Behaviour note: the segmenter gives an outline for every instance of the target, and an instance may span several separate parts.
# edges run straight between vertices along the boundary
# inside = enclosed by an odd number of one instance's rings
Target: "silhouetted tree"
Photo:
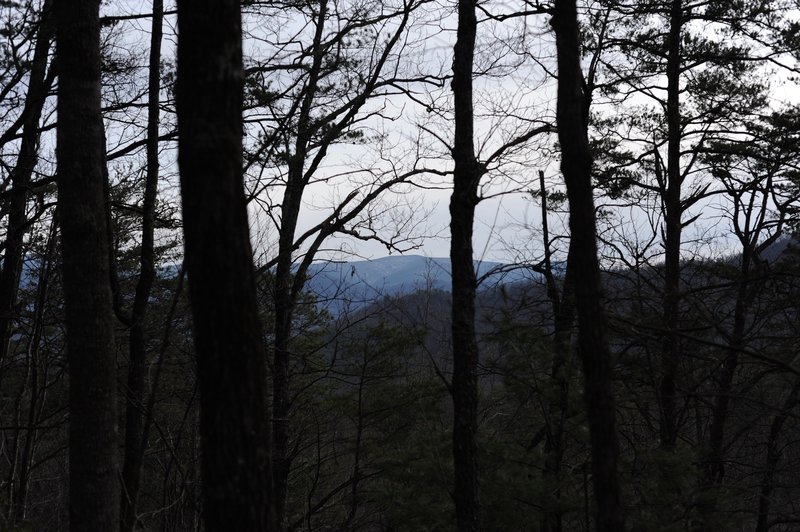
[[[70,531],[113,531],[118,529],[118,467],[116,366],[109,270],[108,239],[104,203],[105,158],[104,129],[101,111],[101,80],[99,0],[56,0],[55,5],[57,25],[58,77],[58,111],[57,146],[59,213],[62,248],[62,270],[70,386],[69,467]]]
[[[270,435],[267,402],[266,355],[256,299],[256,290],[242,173],[243,89],[242,40],[240,2],[233,0],[179,1],[178,6],[178,72],[176,99],[180,134],[178,151],[183,209],[186,266],[189,278],[200,397],[200,419],[203,513],[206,530],[272,530],[271,515]]]
[[[477,285],[473,262],[473,228],[475,208],[478,202],[478,185],[485,170],[476,158],[474,146],[473,85],[473,62],[477,29],[476,6],[474,0],[459,0],[457,38],[454,49],[452,89],[454,98],[455,129],[452,153],[454,162],[453,191],[450,202],[450,221],[451,243],[450,254],[452,273],[452,318],[453,372],[451,386],[454,407],[453,452],[455,471],[454,497],[456,508],[457,529],[461,532],[476,531],[480,528],[479,507],[479,488],[477,436],[478,386],[477,377],[478,349],[475,330],[475,294]]]
[[[156,204],[159,176],[159,132],[161,73],[161,44],[164,6],[162,0],[153,0],[153,7],[148,80],[148,117],[147,121],[146,172],[142,210],[142,232],[140,258],[140,271],[135,292],[130,319],[129,346],[129,364],[126,394],[127,400],[125,418],[126,422],[121,501],[121,529],[125,532],[131,532],[135,527],[137,519],[136,513],[141,480],[142,463],[146,442],[143,419],[143,409],[145,398],[145,381],[147,353],[145,322],[156,272],[155,234]]]
[[[597,530],[610,532],[625,530],[618,473],[619,454],[615,418],[615,404],[612,392],[612,370],[602,301],[599,262],[597,256],[595,211],[591,176],[592,162],[587,133],[588,100],[584,92],[584,81],[580,63],[580,43],[576,4],[575,0],[555,0],[552,23],[556,35],[558,74],[557,126],[561,151],[561,168],[565,180],[569,202],[571,243],[569,258],[571,275],[575,276],[574,287],[578,321],[578,351],[582,361],[585,385],[584,397],[590,431],[593,485],[597,509]]]

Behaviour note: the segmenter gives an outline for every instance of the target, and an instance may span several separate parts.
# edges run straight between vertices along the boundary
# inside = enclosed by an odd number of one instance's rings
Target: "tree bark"
[[[108,234],[106,226],[103,189],[105,158],[104,134],[101,110],[101,78],[99,0],[56,0],[59,89],[57,139],[58,185],[62,249],[62,273],[70,384],[69,401],[70,420],[69,447],[70,531],[117,531],[118,523],[117,394],[111,293],[109,282]]]
[[[681,0],[673,0],[671,4],[669,28],[667,39],[667,151],[666,181],[663,199],[665,220],[664,225],[665,274],[662,305],[665,331],[662,348],[662,373],[659,392],[660,406],[660,444],[663,449],[674,449],[677,438],[677,410],[676,381],[680,355],[679,349],[680,261],[683,206],[681,202],[682,173],[680,167],[681,118],[680,109],[680,77],[681,51],[680,44],[683,20]]]
[[[142,411],[144,402],[147,355],[146,334],[144,324],[151,291],[155,276],[155,252],[154,248],[155,214],[159,175],[158,137],[159,133],[160,69],[163,11],[163,0],[153,0],[153,10],[149,65],[147,143],[146,147],[147,163],[143,201],[142,237],[140,257],[140,272],[134,298],[129,337],[129,363],[127,385],[125,447],[123,464],[121,504],[121,531],[128,532],[134,530],[137,520],[136,516],[143,457],[146,444],[144,440]]]
[[[583,89],[583,77],[580,65],[580,46],[576,4],[575,0],[556,0],[552,22],[556,35],[558,74],[557,127],[562,154],[561,167],[566,184],[570,210],[571,249],[569,267],[575,277],[575,293],[578,322],[578,349],[582,361],[585,383],[585,397],[590,434],[594,495],[597,506],[597,530],[603,532],[618,532],[625,529],[617,470],[619,450],[615,423],[615,406],[612,391],[612,374],[601,295],[600,269],[597,257],[595,215],[591,172],[592,160],[588,140],[586,116],[587,101]]]
[[[453,375],[451,388],[454,409],[453,448],[455,475],[454,496],[456,509],[457,531],[475,531],[480,528],[480,513],[477,438],[477,413],[478,391],[477,374],[478,352],[475,329],[475,299],[477,282],[474,268],[472,243],[474,214],[478,199],[478,185],[484,169],[475,156],[473,121],[473,63],[477,24],[474,0],[459,0],[457,39],[454,49],[452,89],[454,97],[455,127],[453,153],[454,165],[454,186],[449,208],[451,217],[450,227],[451,233],[452,309]]]
[[[240,4],[237,0],[178,1],[178,73],[176,99],[179,125],[179,161],[184,218],[185,256],[190,292],[200,394],[200,416],[202,489],[205,529],[209,531],[248,530],[272,531],[270,451],[270,434],[267,407],[266,350],[259,320],[242,170],[243,98],[242,36]]]

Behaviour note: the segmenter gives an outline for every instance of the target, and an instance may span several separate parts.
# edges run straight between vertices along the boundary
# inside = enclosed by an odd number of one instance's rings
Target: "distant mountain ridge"
[[[427,257],[419,255],[396,255],[371,260],[315,262],[309,269],[306,288],[336,313],[347,305],[354,304],[358,306],[372,303],[379,297],[405,295],[427,289],[447,292],[451,291],[451,274],[450,259],[445,257]],[[541,280],[541,275],[526,267],[487,261],[474,261],[477,276],[481,282],[479,289],[524,283]],[[783,236],[761,253],[764,260],[771,262],[783,260],[800,248],[800,241],[790,236]],[[554,270],[563,272],[565,265],[562,261],[553,264]]]
[[[434,258],[417,255],[399,255],[370,260],[356,261],[335,261],[314,263],[308,271],[307,289],[323,300],[340,299],[351,301],[369,301],[381,296],[407,294],[423,289],[433,289],[449,292],[451,288],[451,271],[449,258]],[[479,278],[486,275],[481,286],[516,283],[538,278],[538,275],[525,268],[515,268],[496,262],[475,261],[476,274]]]

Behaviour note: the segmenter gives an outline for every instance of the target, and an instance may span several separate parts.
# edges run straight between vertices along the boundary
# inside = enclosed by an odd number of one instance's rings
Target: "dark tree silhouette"
[[[580,64],[580,41],[575,0],[556,0],[552,22],[556,36],[558,71],[557,125],[561,151],[561,168],[566,184],[570,210],[570,271],[575,277],[575,298],[578,321],[578,348],[584,370],[586,407],[591,439],[592,474],[597,510],[597,530],[605,532],[617,532],[625,529],[617,471],[619,453],[615,421],[615,405],[611,388],[611,367],[604,313],[601,298],[601,284],[596,242],[596,223],[591,175],[592,161],[587,132],[588,101],[584,93],[584,82]]]
[[[58,74],[58,113],[57,144],[58,184],[62,247],[62,269],[70,382],[69,405],[70,410],[69,451],[70,531],[115,531],[118,525],[117,395],[112,306],[109,272],[108,237],[104,204],[105,155],[104,132],[101,110],[101,77],[99,0],[66,1],[57,0],[55,4],[57,23]]]
[[[243,88],[242,41],[240,3],[234,0],[179,1],[178,6],[178,74],[176,95],[179,129],[179,161],[183,205],[186,266],[189,278],[200,395],[200,418],[203,513],[206,530],[271,530],[270,434],[267,404],[266,355],[256,301],[256,288],[242,174]]]
[[[145,320],[147,314],[152,286],[156,276],[154,240],[155,228],[155,214],[159,175],[159,129],[161,76],[160,71],[163,12],[163,0],[153,0],[153,9],[148,81],[148,111],[146,152],[147,156],[147,165],[143,203],[142,238],[140,257],[140,271],[133,303],[129,341],[129,366],[126,392],[128,399],[126,407],[125,453],[123,463],[123,486],[121,498],[121,529],[126,532],[133,530],[137,520],[136,516],[146,435],[143,430],[142,407],[144,403],[146,363],[147,358]]]
[[[476,439],[478,390],[477,379],[478,348],[475,330],[475,310],[476,276],[473,263],[473,227],[475,208],[478,202],[478,185],[484,169],[475,156],[473,120],[473,66],[477,21],[474,0],[460,0],[458,4],[458,22],[457,39],[454,49],[452,89],[454,97],[455,129],[452,153],[454,161],[454,185],[450,203],[451,229],[452,307],[453,371],[451,390],[454,407],[453,448],[455,471],[454,495],[456,508],[457,531],[473,531],[479,529],[479,499],[478,456]]]
[[[662,448],[671,449],[675,447],[677,433],[676,379],[680,356],[679,349],[678,326],[680,298],[680,257],[683,207],[681,197],[681,187],[683,180],[680,167],[681,145],[680,76],[680,58],[683,17],[681,0],[673,0],[670,7],[669,27],[666,45],[667,51],[667,104],[666,108],[667,134],[667,158],[664,200],[664,237],[665,263],[663,303],[664,322],[666,332],[663,339],[662,374],[660,385],[661,416],[660,421],[660,440]]]

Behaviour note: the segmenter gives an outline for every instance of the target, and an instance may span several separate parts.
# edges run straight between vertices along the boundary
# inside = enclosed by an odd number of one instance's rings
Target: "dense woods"
[[[800,89],[800,5],[799,1],[573,0],[492,2],[420,0],[192,1],[0,0],[0,529],[13,531],[294,530],[788,531],[800,529]],[[422,260],[433,249],[450,258]]]

